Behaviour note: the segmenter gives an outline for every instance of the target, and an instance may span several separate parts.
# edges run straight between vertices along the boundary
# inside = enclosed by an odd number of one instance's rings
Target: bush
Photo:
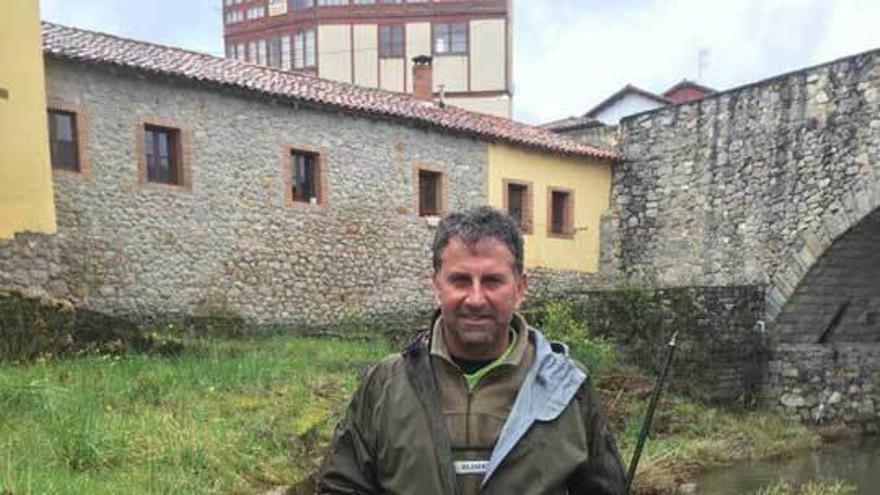
[[[54,299],[21,289],[9,287],[0,287],[0,362],[23,361],[30,361],[46,354],[62,354],[72,348],[75,316],[74,308],[69,302]]]
[[[542,331],[548,339],[560,341],[568,346],[570,355],[585,365],[594,373],[606,369],[617,362],[617,357],[614,346],[611,342],[601,337],[591,335],[590,330],[585,322],[576,318],[572,307],[570,303],[559,301],[551,301],[542,307]]]

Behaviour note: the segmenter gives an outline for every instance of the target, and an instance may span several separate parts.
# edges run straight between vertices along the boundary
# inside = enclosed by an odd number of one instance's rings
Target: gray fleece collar
[[[553,421],[563,412],[588,376],[570,360],[567,355],[554,352],[549,341],[536,329],[528,328],[528,336],[535,346],[535,358],[516,397],[512,410],[505,423],[489,461],[488,469],[481,484],[485,485],[504,459],[508,455],[536,421]]]

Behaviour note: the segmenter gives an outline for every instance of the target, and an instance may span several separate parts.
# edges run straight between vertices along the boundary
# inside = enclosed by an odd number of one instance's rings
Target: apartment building
[[[511,116],[511,67],[512,63],[511,0],[223,0],[225,50],[227,57],[276,68],[307,73],[327,79],[398,92],[413,93],[412,65],[414,56],[433,56],[433,89],[437,98],[442,97],[446,103],[474,111],[505,117]]]

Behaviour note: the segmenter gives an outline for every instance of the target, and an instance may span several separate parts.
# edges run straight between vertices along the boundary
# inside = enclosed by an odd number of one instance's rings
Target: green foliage
[[[584,321],[576,318],[571,304],[563,301],[552,301],[545,304],[541,311],[543,316],[541,327],[543,333],[551,340],[555,340],[565,343],[569,348],[570,354],[594,373],[605,369],[617,362],[617,358],[614,346],[611,342],[601,337],[592,336],[588,327]]]
[[[848,495],[857,493],[856,487],[843,481],[818,481],[815,480],[799,485],[788,482],[780,482],[758,490],[754,495]]]
[[[296,485],[314,471],[336,422],[356,387],[358,370],[382,357],[390,350],[381,343],[275,337],[260,339],[210,340],[195,349],[188,347],[172,358],[150,353],[91,354],[68,360],[40,359],[30,364],[0,365],[0,493],[177,494],[261,493],[276,485]]]
[[[40,296],[16,289],[0,288],[0,362],[31,361],[45,354],[61,354],[70,350],[73,341],[72,334],[74,329],[75,311],[69,303]]]

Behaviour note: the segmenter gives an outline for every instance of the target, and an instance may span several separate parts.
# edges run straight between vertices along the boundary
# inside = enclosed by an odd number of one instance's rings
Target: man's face
[[[440,307],[446,330],[446,345],[451,354],[460,358],[477,360],[495,358],[502,354],[509,344],[508,328],[512,315],[520,306],[527,282],[526,275],[515,276],[513,255],[504,243],[494,238],[486,238],[469,247],[454,236],[441,253],[441,267],[433,276],[435,296]]]

